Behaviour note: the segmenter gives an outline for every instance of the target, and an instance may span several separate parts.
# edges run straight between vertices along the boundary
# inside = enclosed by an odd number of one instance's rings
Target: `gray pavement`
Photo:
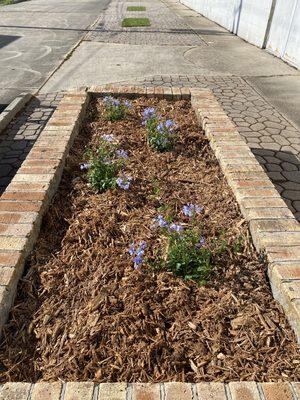
[[[0,106],[7,104],[21,92],[26,91],[34,93],[63,61],[68,53],[89,30],[91,26],[106,8],[110,0],[32,0],[26,2],[0,7]]]

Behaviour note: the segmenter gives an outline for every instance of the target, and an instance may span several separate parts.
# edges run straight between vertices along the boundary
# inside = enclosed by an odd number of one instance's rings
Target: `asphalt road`
[[[109,4],[110,0],[33,0],[11,5],[0,7],[0,109],[2,108],[23,91],[35,92],[47,79],[56,68],[63,62],[65,57],[88,31],[90,26],[94,23]]]

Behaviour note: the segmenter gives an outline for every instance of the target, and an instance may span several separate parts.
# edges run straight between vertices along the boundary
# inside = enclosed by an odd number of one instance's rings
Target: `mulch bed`
[[[111,123],[104,120],[102,103],[99,99],[92,104],[85,125],[75,143],[67,162],[60,187],[46,216],[38,242],[27,264],[25,274],[19,285],[17,298],[4,332],[0,350],[1,381],[75,380],[116,381],[212,381],[253,380],[264,381],[299,380],[299,350],[292,331],[281,309],[273,299],[266,274],[266,266],[255,252],[250,242],[247,226],[205,137],[200,130],[188,101],[167,102],[163,100],[141,98],[133,101],[134,106],[126,120]],[[209,246],[213,238],[221,235],[228,244],[227,250],[216,259],[215,267],[206,287],[199,287],[194,281],[185,281],[167,271],[155,271],[146,265],[135,271],[128,250],[131,242],[144,240],[155,245],[159,234],[151,226],[161,204],[167,204],[178,213],[187,202],[204,206],[202,217],[203,232]],[[130,190],[110,190],[101,194],[95,193],[87,184],[85,174],[79,168],[85,146],[96,147],[99,135],[112,133],[118,137],[122,148],[130,152],[126,172],[134,178]],[[141,126],[143,108],[154,105],[162,114],[175,119],[180,129],[179,142],[173,151],[158,154],[146,146],[145,128]],[[245,239],[239,252],[232,251],[234,242],[241,236]],[[153,187],[158,184],[159,194]]]

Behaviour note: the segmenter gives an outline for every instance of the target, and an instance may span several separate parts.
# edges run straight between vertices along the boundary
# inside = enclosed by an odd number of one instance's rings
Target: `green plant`
[[[114,139],[112,135],[104,135],[100,138],[100,142],[96,152],[94,152],[90,149],[86,151],[85,156],[89,163],[82,164],[81,169],[88,169],[87,176],[88,181],[93,188],[100,192],[103,192],[111,188],[118,186],[124,189],[128,189],[129,188],[131,178],[129,177],[118,178],[117,175],[124,165],[127,154],[124,150],[117,150],[113,140]],[[124,185],[124,179],[129,182],[127,185]]]
[[[142,6],[128,6],[127,9],[127,11],[146,11],[146,7]]]
[[[125,117],[128,111],[132,106],[130,102],[128,100],[122,101],[121,101],[110,96],[106,96],[103,100],[104,105],[105,109],[105,118],[108,120],[112,122],[122,119]]]
[[[210,250],[204,246],[204,240],[201,236],[198,230],[189,229],[183,232],[170,231],[167,235],[167,245],[165,258],[163,261],[163,266],[174,273],[177,276],[181,276],[186,280],[191,279],[196,281],[201,285],[206,284],[208,276],[211,272],[212,268],[211,258],[212,259]]]
[[[161,121],[161,117],[156,115],[156,110],[150,107],[145,109],[143,113],[143,124],[147,130],[147,139],[150,146],[156,150],[160,152],[171,150],[175,144],[176,136],[175,131],[174,133],[175,123],[170,119],[165,121]]]
[[[154,266],[160,269],[164,268],[172,272],[177,276],[183,277],[185,280],[191,279],[196,281],[201,285],[205,284],[212,269],[212,253],[205,245],[205,241],[201,234],[201,229],[196,226],[196,214],[201,213],[203,208],[192,204],[188,204],[183,207],[183,212],[190,220],[189,227],[186,229],[180,224],[173,223],[170,215],[166,217],[159,215],[156,219],[156,225],[160,228],[165,240],[159,242],[165,245],[156,253],[156,260]]]
[[[151,24],[149,19],[147,18],[124,18],[122,22],[122,27],[135,27],[146,26],[150,26]]]

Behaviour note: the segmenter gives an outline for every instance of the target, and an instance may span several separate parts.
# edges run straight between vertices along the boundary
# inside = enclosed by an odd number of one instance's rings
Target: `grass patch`
[[[128,6],[127,9],[127,11],[146,11],[146,7],[142,6]]]
[[[149,26],[151,25],[150,22],[151,21],[147,18],[125,18],[122,22],[122,27],[134,27]]]
[[[0,6],[8,5],[13,4],[13,1],[11,0],[0,0]]]

